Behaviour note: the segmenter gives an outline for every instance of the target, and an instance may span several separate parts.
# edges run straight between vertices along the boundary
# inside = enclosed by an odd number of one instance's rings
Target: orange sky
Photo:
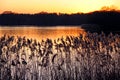
[[[11,11],[19,13],[37,13],[43,11],[48,12],[67,13],[71,13],[84,12],[84,13],[93,11],[101,9],[101,7],[106,6],[110,7],[110,6],[114,5],[115,6],[119,9],[120,9],[120,0],[0,0],[0,13],[1,13],[5,11]]]

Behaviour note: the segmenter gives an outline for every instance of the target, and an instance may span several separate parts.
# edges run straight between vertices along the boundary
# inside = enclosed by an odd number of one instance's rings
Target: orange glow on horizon
[[[12,11],[18,13],[32,13],[30,14],[35,13],[42,12],[42,11],[51,13],[55,12],[56,13],[76,13],[81,12],[85,13],[93,11],[99,10],[104,6],[106,6],[111,7],[109,6],[114,5],[119,9],[120,7],[120,3],[119,5],[120,1],[118,0],[53,0],[55,1],[47,0],[0,0],[0,13],[3,13],[5,11]]]

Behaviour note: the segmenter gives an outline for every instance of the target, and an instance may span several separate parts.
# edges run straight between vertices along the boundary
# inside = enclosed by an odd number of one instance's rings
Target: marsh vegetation
[[[0,80],[119,80],[120,78],[120,35],[110,33],[109,35],[105,35],[103,32],[100,34],[87,32],[87,33],[84,37],[81,33],[79,36],[67,36],[52,40],[52,39],[41,40],[40,42],[36,40],[27,38],[25,37],[4,35],[0,37]]]

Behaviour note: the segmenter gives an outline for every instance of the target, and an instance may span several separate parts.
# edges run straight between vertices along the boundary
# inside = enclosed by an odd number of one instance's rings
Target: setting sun
[[[0,13],[4,12],[5,11],[11,11],[19,13],[37,13],[42,11],[49,12],[65,13],[70,13],[85,12],[83,13],[94,11],[96,10],[100,10],[102,8],[100,7],[107,6],[109,7],[113,5],[116,6],[119,10],[120,6],[119,5],[120,1],[118,0],[0,0]]]

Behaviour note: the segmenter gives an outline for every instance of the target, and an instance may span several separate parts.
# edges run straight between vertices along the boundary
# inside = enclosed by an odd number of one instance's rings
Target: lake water
[[[63,35],[63,37],[71,35],[72,36],[78,36],[80,34],[85,34],[85,30],[83,29],[79,26],[55,26],[49,27],[51,26],[46,27],[38,26],[40,27],[34,26],[18,26],[20,27],[16,26],[12,27],[6,26],[2,27],[4,26],[0,26],[0,36],[5,35],[3,34],[9,35],[20,36],[24,37],[22,36],[26,36],[27,38],[31,38],[36,39],[40,41],[40,40],[48,38],[52,39],[56,39],[62,37]]]

